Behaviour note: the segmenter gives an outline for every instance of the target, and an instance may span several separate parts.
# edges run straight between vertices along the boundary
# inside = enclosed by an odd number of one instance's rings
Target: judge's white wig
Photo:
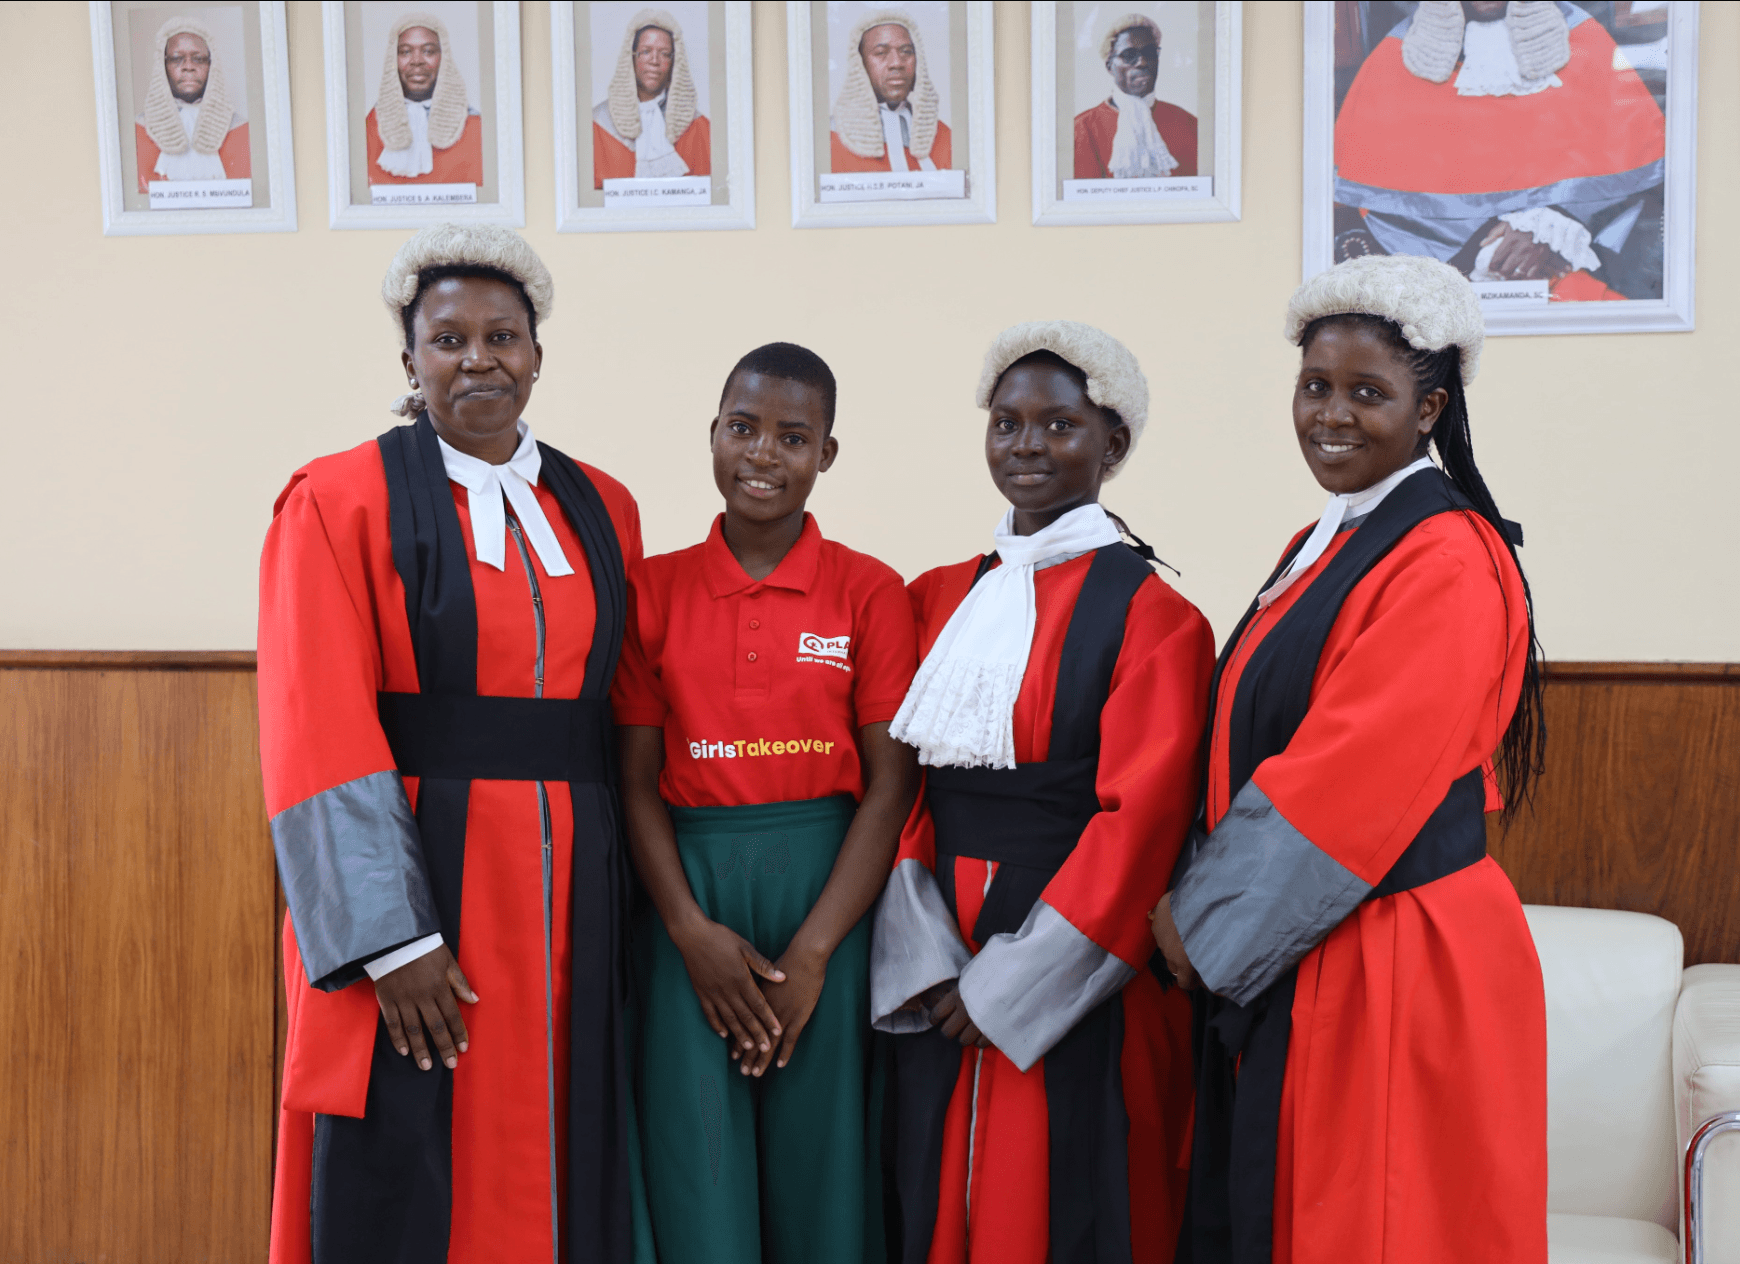
[[[1036,352],[1048,350],[1084,374],[1088,398],[1098,407],[1114,410],[1130,430],[1130,447],[1125,459],[1105,475],[1111,479],[1124,465],[1142,435],[1148,415],[1149,388],[1136,357],[1124,344],[1096,327],[1077,322],[1060,320],[1021,323],[1007,328],[996,337],[986,353],[976,397],[978,407],[988,410],[998,381],[1013,363]]]
[[[637,12],[628,23],[614,74],[608,88],[607,101],[611,122],[620,136],[629,141],[637,141],[641,132],[638,92],[633,63],[634,46],[641,31],[650,28],[664,30],[673,42],[673,59],[664,112],[666,139],[674,144],[693,122],[697,114],[698,100],[681,26],[672,15],[662,10],[648,8]]]
[[[385,150],[409,149],[412,139],[403,87],[398,73],[397,50],[399,39],[406,30],[421,27],[432,31],[439,40],[441,59],[436,78],[428,123],[428,140],[433,149],[446,149],[458,142],[469,116],[465,84],[453,55],[452,42],[446,26],[439,18],[427,13],[406,13],[392,23],[387,32],[385,62],[375,109],[378,130]]]
[[[538,255],[516,232],[498,225],[446,224],[428,226],[411,237],[397,252],[383,280],[381,295],[401,337],[404,311],[417,299],[420,275],[426,269],[447,266],[475,266],[496,269],[516,280],[523,287],[537,324],[547,321],[553,309],[553,279]],[[390,405],[393,412],[413,417],[426,406],[421,394],[401,396]]]
[[[939,95],[929,74],[922,38],[914,20],[899,10],[884,10],[866,17],[852,27],[845,51],[845,79],[832,111],[832,125],[847,150],[862,159],[883,158],[886,149],[877,99],[863,60],[861,45],[866,32],[884,25],[897,25],[907,32],[915,48],[915,77],[907,100],[912,112],[910,151],[919,161],[929,157],[937,134]]]
[[[1100,60],[1104,62],[1109,61],[1112,55],[1112,51],[1118,37],[1128,31],[1136,29],[1146,29],[1151,32],[1158,47],[1163,41],[1161,29],[1154,20],[1144,15],[1131,13],[1119,18],[1108,27],[1102,39],[1100,49]]]
[[[163,153],[179,155],[188,152],[190,140],[181,122],[177,103],[169,84],[165,60],[167,42],[177,34],[192,34],[203,41],[211,58],[207,79],[191,140],[191,149],[202,154],[217,154],[230,128],[233,113],[226,82],[211,30],[191,17],[177,16],[169,19],[156,31],[154,73],[147,88],[144,115],[146,133]]]
[[[1416,8],[1402,42],[1403,64],[1414,76],[1440,84],[1449,78],[1462,55],[1466,20],[1460,0],[1424,0]],[[1566,17],[1551,0],[1510,0],[1503,18],[1521,76],[1527,80],[1543,79],[1564,67],[1571,58]]]
[[[1484,341],[1484,318],[1471,283],[1453,267],[1429,257],[1406,255],[1376,255],[1352,258],[1312,277],[1294,292],[1286,312],[1285,337],[1300,346],[1306,329],[1315,320],[1331,315],[1362,314],[1394,321],[1410,346],[1423,351],[1438,351],[1453,344],[1459,348],[1462,380],[1465,385],[1476,377]]]

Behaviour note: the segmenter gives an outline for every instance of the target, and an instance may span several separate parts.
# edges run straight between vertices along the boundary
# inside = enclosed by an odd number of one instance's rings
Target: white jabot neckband
[[[921,765],[1013,768],[1015,764],[1012,718],[1037,624],[1033,574],[1039,569],[1120,541],[1120,533],[1097,502],[1066,513],[1046,528],[1030,536],[1013,535],[1014,510],[1007,511],[994,534],[994,545],[1002,565],[986,572],[952,614],[918,672],[889,731],[893,737],[917,748]]]
[[[493,465],[459,451],[438,438],[447,476],[467,488],[476,559],[498,570],[505,570],[506,530],[504,499],[511,505],[531,546],[549,577],[571,575],[574,569],[565,556],[532,488],[538,483],[542,459],[529,426],[523,420],[518,423],[520,441],[513,456],[504,465]]]
[[[1355,493],[1332,495],[1312,532],[1281,576],[1258,596],[1258,608],[1266,609],[1321,557],[1346,520],[1371,512],[1396,486],[1416,472],[1434,467],[1429,457],[1422,457],[1372,486]]]

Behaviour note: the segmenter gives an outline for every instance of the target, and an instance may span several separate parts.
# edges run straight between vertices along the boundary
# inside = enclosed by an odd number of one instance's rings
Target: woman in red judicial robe
[[[278,500],[262,558],[259,675],[263,782],[289,915],[283,937],[289,1011],[271,1242],[273,1264],[629,1259],[630,1226],[620,932],[625,866],[610,778],[610,689],[625,622],[625,570],[642,556],[636,505],[618,482],[535,441],[521,417],[542,360],[535,327],[549,312],[553,288],[547,269],[517,234],[495,227],[442,225],[419,232],[396,255],[382,293],[406,333],[407,425],[298,470]]]
[[[1178,979],[1208,989],[1198,1010],[1198,1081],[1188,1224],[1179,1256],[1196,1264],[1452,1264],[1546,1262],[1546,1031],[1541,971],[1515,889],[1485,850],[1484,810],[1522,798],[1541,758],[1540,692],[1530,599],[1506,524],[1473,461],[1463,383],[1474,375],[1483,340],[1482,316],[1470,284],[1445,263],[1392,255],[1349,260],[1305,284],[1292,298],[1287,332],[1304,350],[1292,410],[1307,465],[1332,498],[1317,526],[1297,536],[1223,650],[1214,685],[1204,820],[1173,890],[1155,911],[1155,936]]]
[[[1168,1264],[1178,1232],[1189,1099],[1189,1004],[1146,967],[1154,951],[1146,914],[1165,887],[1195,807],[1199,744],[1214,649],[1207,621],[1149,568],[1098,503],[1101,481],[1125,460],[1147,418],[1148,387],[1132,354],[1101,331],[1071,322],[1041,322],[1006,329],[988,351],[977,402],[989,410],[986,450],[992,479],[1012,505],[995,534],[996,553],[929,572],[910,585],[925,659],[891,732],[918,748],[927,776],[875,919],[871,979],[873,1024],[896,1035],[895,1120],[901,1256],[908,1264]]]

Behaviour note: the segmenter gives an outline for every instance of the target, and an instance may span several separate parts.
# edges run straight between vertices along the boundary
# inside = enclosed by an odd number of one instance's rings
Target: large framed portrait
[[[1242,4],[1235,2],[1149,2],[1132,4],[1038,3],[1032,4],[1033,146],[1033,221],[1039,225],[1062,225],[1226,221],[1240,219]]]
[[[487,222],[517,227],[525,225],[518,3],[502,0],[327,0],[323,3],[330,219],[333,228],[416,228],[435,221]]]
[[[1695,147],[1698,4],[1641,0],[1616,3],[1428,1],[1424,3],[1307,3],[1306,10],[1303,263],[1307,278],[1349,256],[1379,253],[1423,254],[1448,262],[1470,278],[1481,298],[1489,333],[1502,334],[1672,331],[1693,328]]]
[[[665,0],[661,7],[649,7],[641,0],[584,3],[558,0],[552,5],[558,232],[753,228],[755,220],[753,156],[753,75],[750,4],[745,0]]]
[[[983,0],[916,0],[894,4],[860,0],[787,4],[794,227],[995,222],[993,5]]]
[[[150,0],[104,0],[90,4],[97,105],[104,235],[295,231],[296,221],[284,3],[165,4]]]

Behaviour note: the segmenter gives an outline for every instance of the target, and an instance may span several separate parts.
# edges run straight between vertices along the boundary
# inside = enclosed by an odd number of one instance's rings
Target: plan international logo
[[[850,673],[849,656],[850,636],[824,637],[811,633],[800,634],[796,663],[815,663],[832,667]]]

